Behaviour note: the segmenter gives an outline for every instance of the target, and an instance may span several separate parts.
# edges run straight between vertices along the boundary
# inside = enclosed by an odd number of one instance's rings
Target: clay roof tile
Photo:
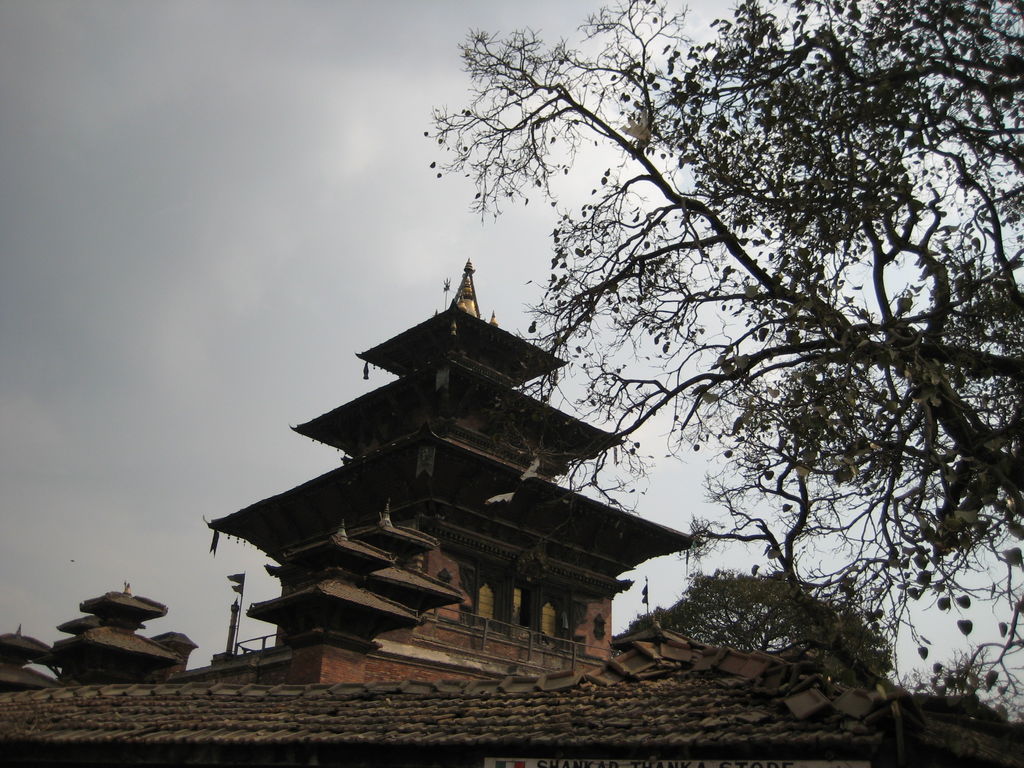
[[[510,676],[503,679],[499,685],[499,689],[504,692],[508,692],[517,693],[537,690],[538,678],[531,676]]]

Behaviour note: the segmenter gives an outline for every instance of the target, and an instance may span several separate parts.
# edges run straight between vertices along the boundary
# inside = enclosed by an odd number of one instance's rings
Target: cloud
[[[288,428],[367,391],[355,353],[429,316],[441,304],[441,282],[473,257],[485,312],[495,309],[504,328],[525,328],[524,303],[535,301],[547,270],[551,210],[535,204],[486,223],[466,213],[473,192],[463,178],[436,179],[428,164],[440,155],[424,136],[433,105],[458,102],[467,90],[457,49],[469,28],[538,27],[553,39],[571,33],[593,4],[420,2],[356,3],[184,0],[172,3],[52,0],[0,4],[0,478],[0,633],[23,623],[27,633],[52,642],[56,624],[76,615],[77,602],[130,581],[138,592],[171,605],[171,613],[151,630],[181,629],[200,642],[199,661],[222,649],[231,597],[222,575],[248,570],[247,598],[269,598],[277,585],[260,569],[266,558],[251,548],[224,541],[216,559],[207,556],[208,532],[202,522],[291,487],[337,464],[337,453],[292,434]],[[249,619],[243,632],[270,631]]]

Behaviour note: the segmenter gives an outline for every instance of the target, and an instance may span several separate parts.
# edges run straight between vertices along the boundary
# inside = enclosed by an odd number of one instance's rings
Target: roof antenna
[[[443,283],[444,301],[442,307],[442,311],[448,308],[448,295],[451,289],[451,278],[446,278]]]

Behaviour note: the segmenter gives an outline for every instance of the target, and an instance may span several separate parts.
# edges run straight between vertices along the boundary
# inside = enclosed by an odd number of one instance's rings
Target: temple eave
[[[553,371],[563,366],[565,362],[501,328],[471,315],[456,307],[450,308],[374,347],[356,355],[359,359],[400,376],[412,373],[426,362],[441,359],[452,349],[452,336],[473,337],[465,342],[490,351],[500,350],[506,363],[498,368],[497,372],[509,378],[514,383],[521,383]]]
[[[275,623],[275,619],[287,613],[302,610],[302,606],[317,603],[341,607],[384,618],[396,626],[414,626],[420,622],[415,612],[397,602],[365,589],[336,580],[329,579],[279,597],[253,604],[248,613],[251,617]]]
[[[244,539],[277,557],[286,548],[321,534],[345,518],[353,531],[361,525],[374,524],[387,499],[391,499],[392,513],[401,519],[419,515],[432,506],[450,507],[450,502],[432,488],[463,484],[465,493],[472,495],[486,512],[473,513],[475,519],[535,528],[541,533],[553,525],[564,528],[563,519],[570,511],[575,523],[560,536],[563,543],[598,553],[615,553],[623,572],[650,558],[687,549],[693,541],[688,535],[598,502],[566,491],[553,482],[537,477],[522,480],[518,469],[430,435],[418,435],[382,449],[380,458],[362,457],[309,482],[210,523],[212,529]],[[435,449],[433,477],[414,477],[422,447]],[[279,521],[284,516],[293,532],[293,541],[282,541]],[[400,497],[394,494],[401,489],[394,479],[408,476],[407,492]],[[460,477],[473,468],[473,484],[467,487]],[[497,499],[509,496],[511,501]]]

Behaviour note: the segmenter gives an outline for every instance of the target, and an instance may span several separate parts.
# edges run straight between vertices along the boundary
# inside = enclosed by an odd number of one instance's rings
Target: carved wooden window
[[[481,618],[494,619],[494,593],[489,584],[485,583],[480,586],[478,591],[477,608],[477,613]]]
[[[557,611],[555,607],[552,603],[548,602],[543,605],[541,612],[541,632],[546,635],[555,636],[557,632]]]

